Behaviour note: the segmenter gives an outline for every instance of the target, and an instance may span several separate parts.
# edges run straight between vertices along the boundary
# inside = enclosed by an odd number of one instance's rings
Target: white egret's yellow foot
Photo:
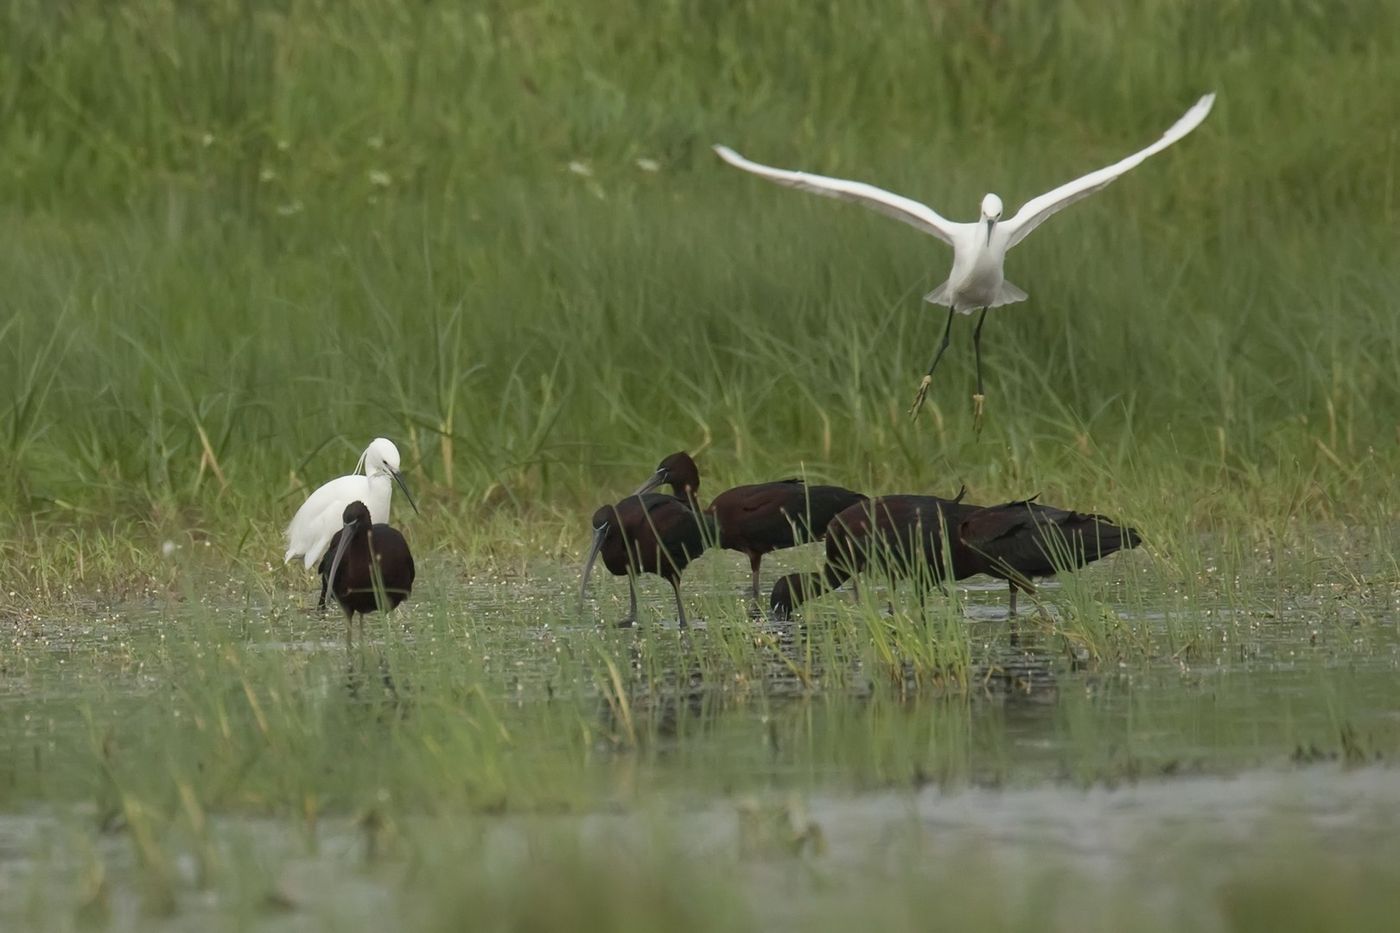
[[[975,431],[980,432],[983,420],[985,395],[978,393],[972,396],[973,408],[973,425]]]
[[[932,380],[931,375],[925,375],[921,381],[910,409],[909,414],[911,418],[916,418],[923,404]]]

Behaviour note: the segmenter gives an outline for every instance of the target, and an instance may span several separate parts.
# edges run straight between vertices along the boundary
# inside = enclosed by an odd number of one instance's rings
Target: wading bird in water
[[[842,585],[848,579],[876,565],[894,577],[926,579],[941,587],[951,570],[951,579],[960,580],[981,573],[1008,581],[1011,590],[1010,613],[1015,615],[1017,590],[1033,592],[1032,579],[1075,569],[1141,542],[1137,532],[1103,517],[1045,506],[1029,500],[984,507],[928,496],[897,495],[878,498],[852,507],[835,517],[828,532],[826,565],[819,574],[791,574],[776,581],[769,605],[776,616],[785,617],[803,602]]]
[[[691,561],[700,555],[708,542],[714,540],[714,530],[710,519],[694,510],[690,503],[674,496],[646,491],[646,486],[618,503],[601,507],[592,515],[593,540],[583,569],[579,598],[582,606],[594,562],[600,556],[611,574],[628,578],[630,607],[628,616],[618,623],[618,627],[629,627],[637,621],[636,576],[644,572],[661,576],[671,584],[675,596],[679,627],[686,627],[687,622],[679,589],[681,574]]]
[[[1101,189],[1154,154],[1186,136],[1203,121],[1211,109],[1215,94],[1204,95],[1158,141],[1111,165],[1060,186],[1025,203],[1014,216],[1002,221],[1003,205],[999,196],[989,193],[982,198],[980,219],[974,223],[951,222],[924,204],[865,183],[776,168],[749,161],[725,145],[713,148],[729,164],[781,185],[829,197],[858,202],[943,240],[954,248],[953,265],[948,278],[925,296],[925,301],[950,308],[942,339],[918,388],[910,413],[917,416],[937,366],[948,346],[954,313],[979,314],[973,337],[977,379],[974,412],[980,417],[984,395],[979,341],[987,310],[1027,299],[1027,293],[1004,279],[1003,267],[1006,253],[1055,212]]]
[[[1076,512],[1039,504],[1032,499],[979,510],[967,517],[958,528],[955,560],[973,573],[982,573],[1008,582],[1010,591],[1010,614],[1015,616],[1018,590],[1034,593],[1033,579],[1075,569],[1124,549],[1134,548],[1141,543],[1141,537],[1134,528],[1118,524],[1102,515]]]
[[[848,507],[866,499],[864,495],[839,486],[809,485],[798,479],[738,486],[718,494],[704,511],[717,525],[719,547],[744,553],[750,560],[752,599],[760,601],[760,567],[763,557],[770,552],[814,541],[823,537],[832,518]],[[642,488],[643,492],[669,483],[675,496],[696,506],[700,480],[697,464],[682,450],[663,459],[652,476]]]
[[[388,523],[393,486],[397,484],[416,513],[416,507],[400,470],[400,457],[396,445],[383,437],[374,439],[362,454],[353,474],[336,478],[317,488],[298,509],[286,530],[287,548],[284,557],[284,564],[297,556],[304,557],[304,565],[308,570],[325,556],[332,539],[341,529],[343,512],[350,503],[358,501],[366,505],[374,523]],[[327,579],[323,571],[317,608],[324,608],[327,589]]]
[[[329,591],[345,612],[348,642],[351,622],[356,613],[362,615],[378,610],[390,611],[409,596],[416,575],[412,555],[402,534],[387,524],[373,522],[369,508],[358,499],[346,506],[342,514],[342,527],[334,536],[321,566]]]
[[[793,573],[777,580],[770,596],[770,608],[776,617],[784,618],[805,601],[832,590],[871,567],[883,567],[891,578],[917,579],[926,575],[930,582],[941,585],[948,569],[943,546],[950,528],[954,528],[980,507],[961,503],[962,493],[956,499],[911,495],[883,496],[854,505],[832,518],[826,537],[826,561],[821,573]],[[954,580],[968,575],[972,572],[953,566]]]

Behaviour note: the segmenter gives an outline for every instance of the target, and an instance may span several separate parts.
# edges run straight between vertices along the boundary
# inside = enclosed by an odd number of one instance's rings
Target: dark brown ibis
[[[957,499],[912,495],[885,496],[852,505],[831,519],[826,538],[826,562],[822,572],[811,574],[795,573],[778,579],[770,596],[770,608],[777,617],[786,617],[800,604],[842,584],[872,566],[883,566],[892,576],[913,577],[926,573],[932,582],[941,584],[948,570],[943,551],[949,528],[955,529],[978,507],[961,503],[961,492]],[[954,579],[970,575],[953,566]]]
[[[362,616],[372,611],[393,609],[409,596],[416,575],[412,555],[402,534],[388,524],[372,522],[369,508],[358,499],[346,506],[343,513],[343,527],[332,537],[320,567],[329,591],[345,612],[348,626],[357,612]]]
[[[613,505],[600,507],[592,516],[593,541],[584,567],[580,590],[580,602],[584,598],[593,565],[600,554],[606,567],[614,576],[626,576],[629,584],[630,612],[618,627],[630,627],[637,619],[636,576],[644,572],[661,576],[671,584],[675,595],[679,625],[685,627],[687,622],[679,589],[681,574],[691,561],[700,555],[714,535],[708,519],[694,511],[688,503],[672,495],[639,492]]]
[[[1033,579],[1079,568],[1123,549],[1135,547],[1142,542],[1137,530],[1116,523],[1101,515],[1071,511],[1036,503],[1033,499],[978,510],[963,520],[957,531],[955,562],[977,573],[983,573],[1008,582],[1010,593],[1010,613],[1015,616],[1018,590],[1034,593]]]
[[[833,516],[866,499],[864,495],[839,486],[811,485],[796,478],[780,481],[738,486],[721,493],[703,511],[716,521],[719,547],[744,553],[750,561],[752,599],[760,601],[760,568],[763,557],[770,552],[811,542],[823,537]],[[700,480],[698,468],[694,460],[683,451],[666,456],[643,487],[643,491],[669,483],[675,496],[692,504],[696,503]]]
[[[777,581],[769,600],[774,615],[785,616],[804,601],[836,587],[872,565],[882,566],[894,576],[909,577],[923,574],[940,586],[949,574],[956,581],[981,573],[1007,580],[1011,588],[1011,611],[1014,615],[1017,590],[1033,591],[1032,578],[1074,569],[1140,542],[1138,532],[1100,516],[1053,508],[1027,500],[985,507],[956,501],[924,496],[886,496],[848,509],[834,518],[827,536],[826,566],[818,574],[792,574]]]

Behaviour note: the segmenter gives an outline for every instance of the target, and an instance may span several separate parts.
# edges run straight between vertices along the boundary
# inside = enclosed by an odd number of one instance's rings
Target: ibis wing
[[[736,508],[742,512],[747,513],[771,511],[776,512],[788,507],[795,501],[801,501],[805,487],[801,480],[790,479],[770,483],[756,484],[744,487],[737,487],[729,492],[738,494],[731,497]],[[719,503],[727,494],[721,494],[714,502]]]
[[[1070,514],[1061,510],[1042,507],[1037,508],[1024,501],[980,510],[966,519],[958,529],[962,544],[1002,573],[1036,576],[1053,573],[1056,566],[1051,554],[1067,554],[1068,550],[1064,541],[1062,523]]]
[[[714,149],[721,158],[731,165],[781,185],[828,197],[855,202],[901,221],[951,244],[957,231],[966,225],[948,221],[931,208],[921,203],[866,183],[771,167],[746,159],[728,147],[716,145]]]
[[[1009,503],[1003,506],[985,508],[973,513],[962,522],[958,530],[959,537],[964,544],[975,551],[984,552],[995,542],[1012,536],[1032,522],[1029,510],[1014,507],[1021,503]]]
[[[648,515],[673,514],[681,514],[694,512],[690,506],[677,497],[666,493],[649,493],[634,497],[641,500],[643,508]]]
[[[1119,525],[1101,515],[1064,510],[1027,501],[979,510],[961,524],[959,534],[963,545],[1000,567],[1031,575],[1047,575],[1059,569],[1079,567],[1141,542],[1135,529]]]
[[[866,495],[842,487],[822,485],[806,487],[806,497],[801,506],[802,521],[810,524],[810,533],[814,536],[822,536],[835,516],[849,507],[866,501]]]
[[[1045,220],[1063,208],[1103,188],[1128,171],[1185,136],[1198,127],[1211,110],[1215,95],[1211,93],[1204,96],[1195,104],[1161,137],[1151,145],[1111,165],[1060,186],[1025,203],[1014,216],[998,225],[1008,238],[1006,249],[1013,247]]]
[[[744,551],[762,551],[790,547],[807,539],[793,525],[804,525],[804,504],[807,487],[802,482],[773,482],[734,488],[716,497],[709,509],[718,522],[721,545]]]

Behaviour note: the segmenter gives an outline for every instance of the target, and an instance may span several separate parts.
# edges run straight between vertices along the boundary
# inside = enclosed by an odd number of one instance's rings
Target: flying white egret
[[[1194,130],[1210,112],[1215,94],[1206,94],[1153,144],[1115,163],[1060,186],[1025,203],[1013,217],[1001,221],[1003,206],[998,195],[987,193],[981,201],[981,219],[975,223],[951,222],[924,204],[865,183],[770,167],[746,159],[726,146],[713,147],[727,163],[778,184],[829,197],[858,202],[943,240],[954,248],[953,266],[948,278],[924,297],[929,303],[950,307],[943,339],[919,387],[910,413],[917,416],[937,365],[949,344],[953,314],[981,312],[974,332],[977,378],[976,410],[980,413],[983,394],[979,340],[987,309],[1025,300],[1028,294],[1004,279],[1003,266],[1006,253],[1055,212],[1097,191]]]
[[[382,437],[373,440],[361,455],[353,474],[336,478],[317,488],[300,507],[286,529],[287,549],[284,556],[284,564],[297,556],[304,557],[304,566],[309,569],[322,559],[334,535],[343,529],[343,513],[350,502],[361,501],[367,506],[373,523],[388,523],[393,485],[397,483],[416,513],[416,507],[400,471],[400,456],[395,444]],[[323,571],[321,604],[324,604],[326,575]]]

